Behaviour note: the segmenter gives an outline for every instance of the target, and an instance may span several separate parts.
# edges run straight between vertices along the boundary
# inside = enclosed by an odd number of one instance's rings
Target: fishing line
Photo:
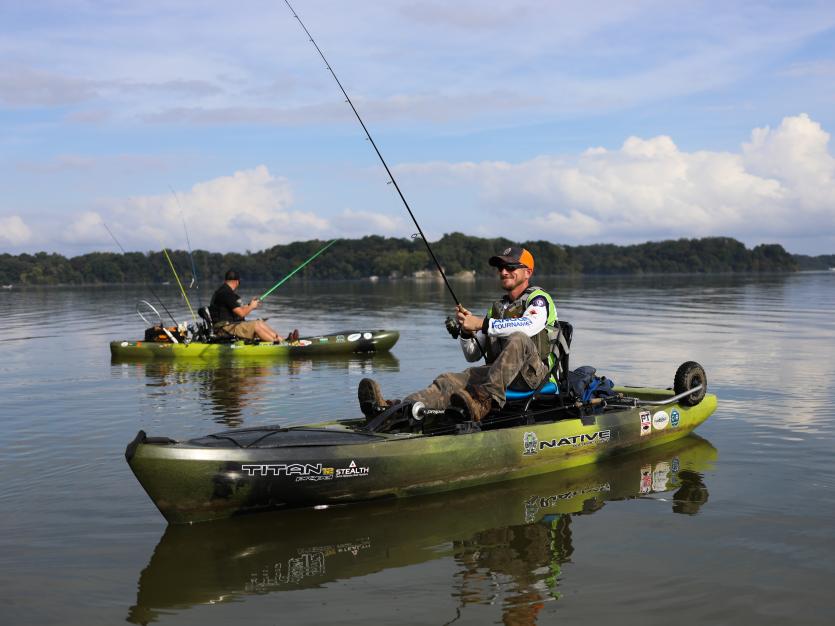
[[[192,281],[190,288],[196,284],[196,288],[198,293],[198,302],[200,307],[202,307],[202,297],[199,288],[199,281],[198,279],[188,231],[184,214],[178,195],[171,185],[169,183],[169,188],[174,196],[179,208],[187,243],[192,270]]]
[[[338,240],[334,239],[329,242],[300,265],[293,270],[267,291],[257,299],[262,300],[262,301],[276,289],[296,273],[315,259]]]
[[[170,312],[167,308],[162,300],[154,291],[150,285],[146,285],[146,286],[153,296],[157,299],[159,303],[172,320],[174,321],[175,325],[179,325],[179,323]],[[101,222],[110,235],[123,254],[123,255],[127,255],[127,253],[106,223],[103,221]]]
[[[396,180],[349,96],[319,47],[306,27],[288,0],[284,0],[293,15],[297,20],[322,59],[345,97],[361,126],[387,173],[406,209],[418,230],[420,235],[446,286],[456,304],[461,305],[430,245],[417,221]]]

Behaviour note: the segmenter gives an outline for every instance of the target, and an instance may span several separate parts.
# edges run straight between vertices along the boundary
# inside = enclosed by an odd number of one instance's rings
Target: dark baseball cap
[[[240,277],[239,273],[235,270],[230,269],[226,272],[225,276],[225,280],[228,281],[235,280],[240,281]]]
[[[531,253],[526,249],[519,247],[510,247],[505,249],[499,254],[491,257],[489,260],[490,265],[498,268],[506,266],[513,269],[521,267],[526,267],[532,271],[534,268],[534,259]]]

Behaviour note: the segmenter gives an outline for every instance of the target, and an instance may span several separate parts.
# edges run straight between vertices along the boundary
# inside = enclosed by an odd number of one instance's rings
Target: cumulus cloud
[[[357,211],[350,209],[346,209],[333,219],[333,225],[341,236],[348,236],[361,237],[372,233],[393,236],[402,236],[405,221],[399,217],[367,211]]]
[[[16,215],[11,215],[6,217],[0,217],[0,244],[12,246],[18,246],[23,245],[29,242],[32,234],[30,229],[20,216]]]
[[[445,182],[471,185],[478,197],[477,203],[496,216],[512,214],[523,217],[513,226],[521,231],[516,237],[542,237],[569,242],[648,240],[656,238],[721,235],[776,240],[835,232],[835,161],[828,149],[829,134],[806,114],[784,118],[777,129],[756,128],[738,152],[682,151],[668,135],[649,138],[629,137],[619,149],[592,148],[575,157],[541,156],[524,162],[442,163],[400,167],[402,172]],[[504,225],[489,234],[501,234]]]
[[[193,247],[218,251],[237,251],[263,249],[280,243],[320,237],[330,226],[327,220],[309,212],[292,210],[293,197],[289,182],[285,178],[273,176],[264,165],[196,184],[189,191],[129,198],[115,203],[108,211],[113,215],[114,230],[129,233],[130,248],[136,249],[136,241],[152,249],[162,245],[185,248],[184,220],[188,224],[189,236]],[[73,226],[82,227],[78,221]]]

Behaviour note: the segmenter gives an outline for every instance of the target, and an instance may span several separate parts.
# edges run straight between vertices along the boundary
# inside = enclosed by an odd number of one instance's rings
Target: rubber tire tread
[[[682,397],[680,403],[686,406],[696,406],[704,397],[707,390],[707,377],[704,368],[698,363],[694,361],[689,361],[680,365],[676,372],[674,379],[674,393],[677,395],[685,392],[694,386],[700,384],[704,385],[701,390],[692,394]]]

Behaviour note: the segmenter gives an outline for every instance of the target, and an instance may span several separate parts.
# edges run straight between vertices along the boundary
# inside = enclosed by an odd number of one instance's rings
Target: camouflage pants
[[[515,389],[534,389],[541,383],[548,373],[548,368],[541,358],[535,345],[529,337],[523,333],[519,332],[511,335],[506,341],[504,348],[492,364],[469,368],[463,372],[450,372],[439,375],[429,387],[409,395],[402,401],[407,402],[421,401],[429,408],[442,409],[448,407],[450,398],[452,394],[469,386],[480,386],[489,394],[497,405],[501,407],[506,403],[505,390],[511,386]]]

